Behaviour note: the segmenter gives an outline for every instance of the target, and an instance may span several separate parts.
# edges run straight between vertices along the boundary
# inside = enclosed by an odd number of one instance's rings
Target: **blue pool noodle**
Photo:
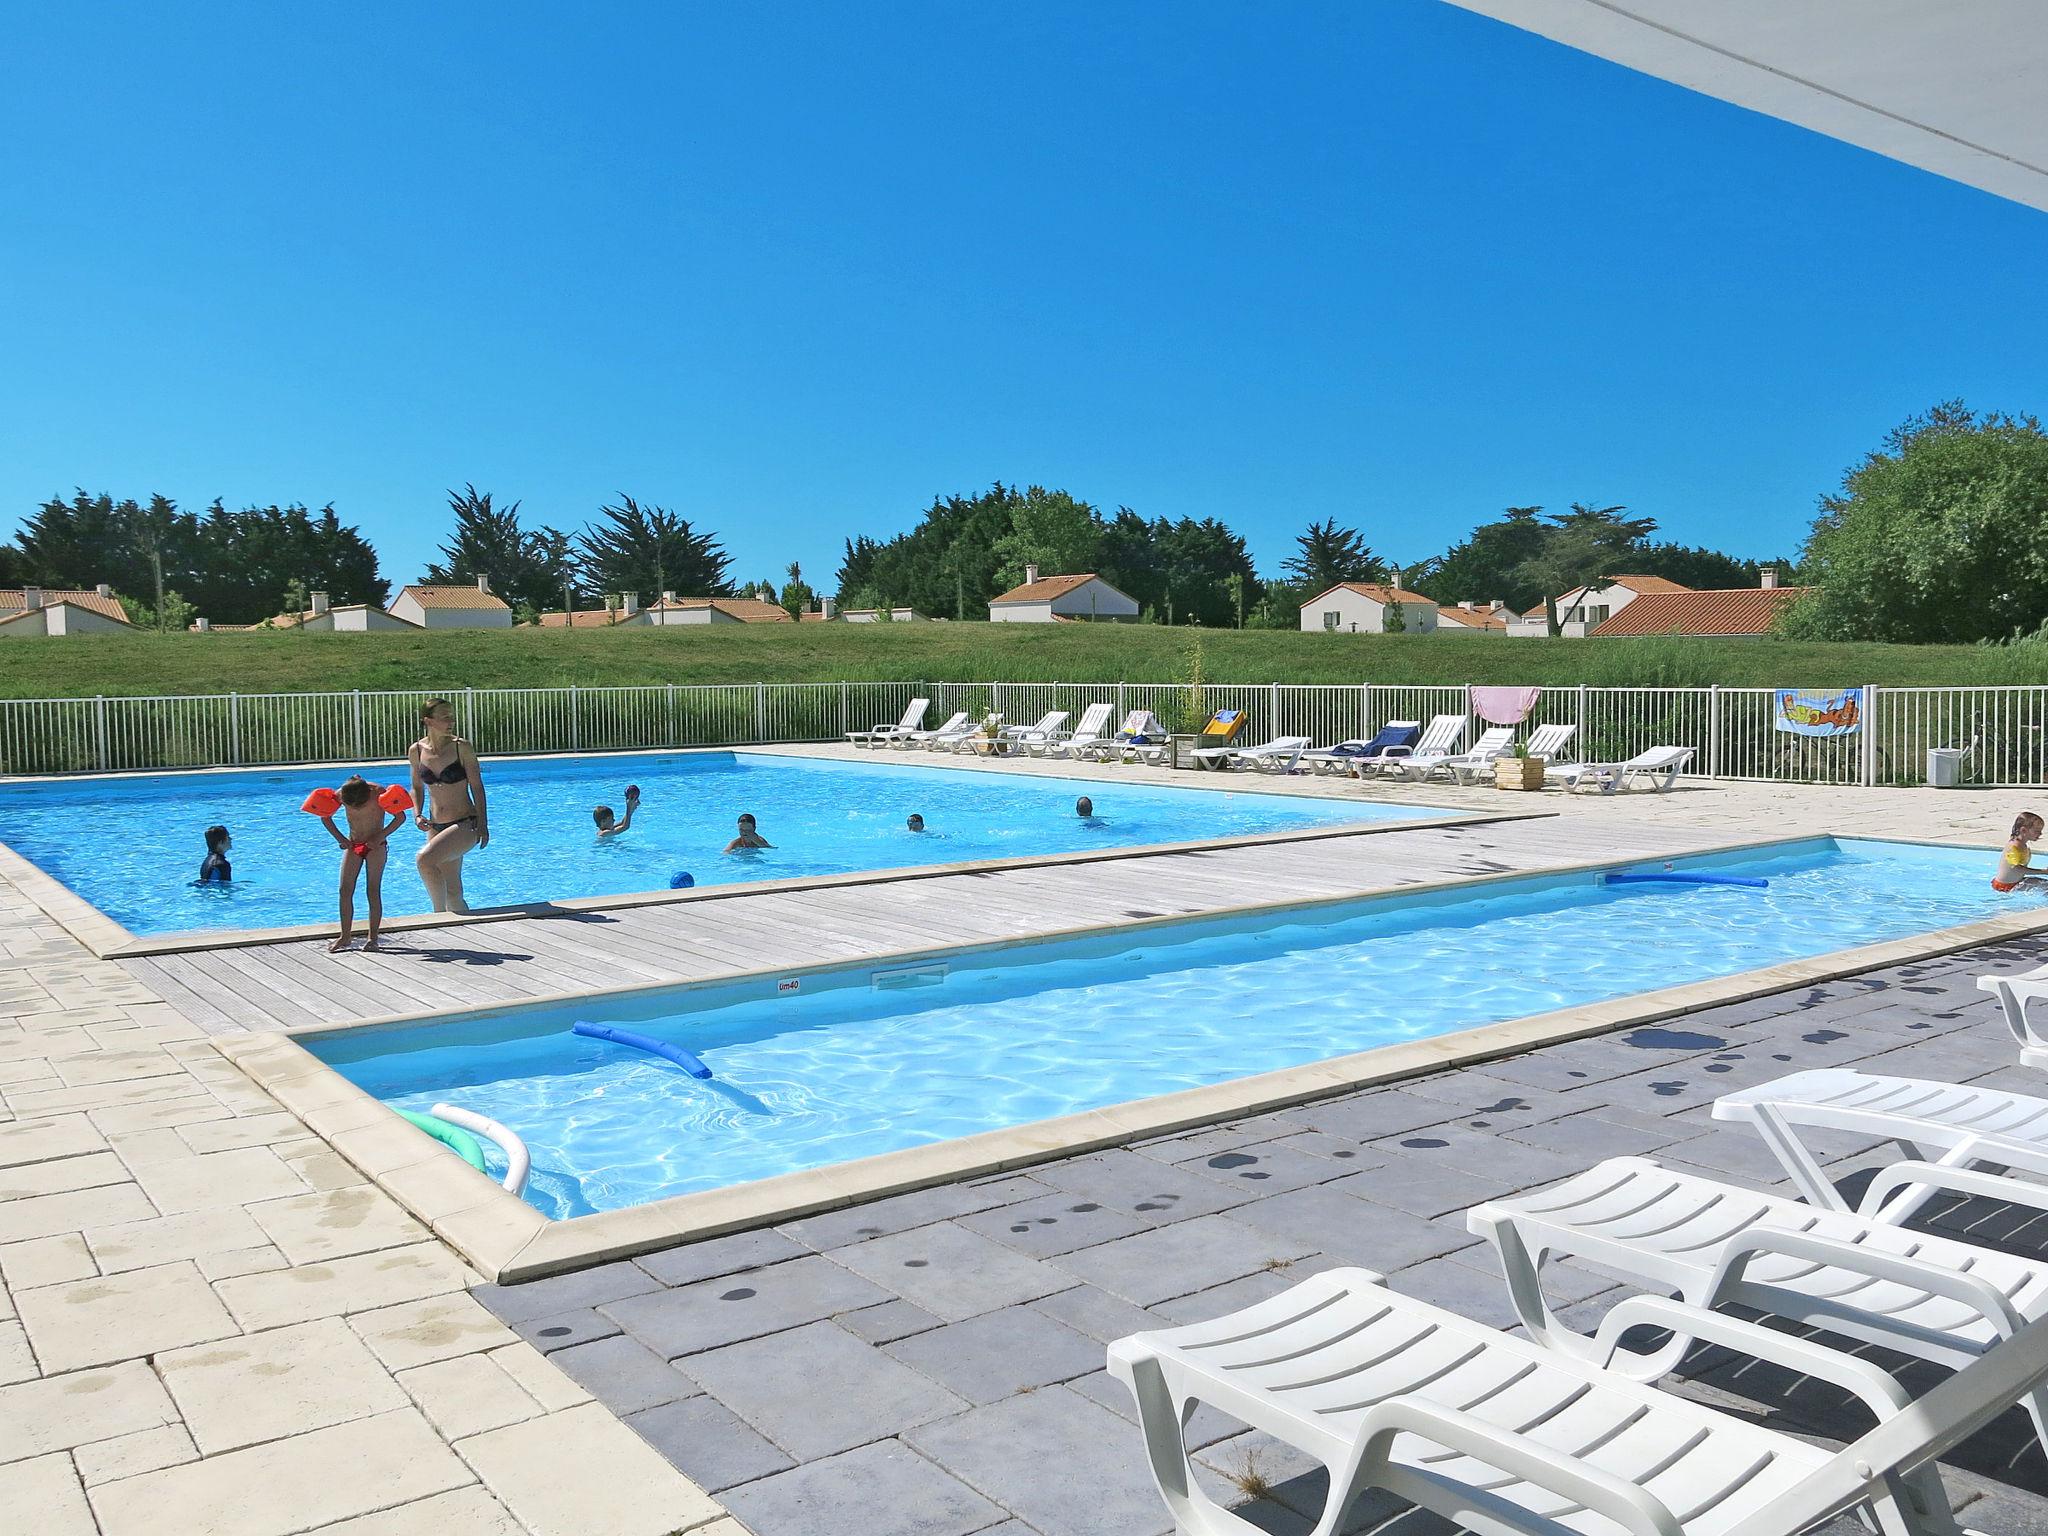
[[[572,1025],[572,1033],[579,1036],[602,1040],[645,1051],[670,1061],[699,1079],[712,1079],[713,1073],[700,1059],[680,1046],[645,1035],[601,1024],[579,1021]]]
[[[1608,884],[1638,884],[1649,883],[1736,887],[1755,889],[1766,889],[1769,883],[1767,879],[1691,872],[1658,872],[1654,873],[1611,873],[1605,877]]]

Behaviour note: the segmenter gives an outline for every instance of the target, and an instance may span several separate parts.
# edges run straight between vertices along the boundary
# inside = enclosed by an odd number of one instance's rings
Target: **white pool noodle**
[[[437,1102],[430,1111],[434,1116],[494,1142],[507,1158],[507,1169],[501,1181],[504,1188],[515,1195],[522,1193],[530,1171],[530,1156],[524,1143],[516,1134],[499,1122],[451,1104]]]

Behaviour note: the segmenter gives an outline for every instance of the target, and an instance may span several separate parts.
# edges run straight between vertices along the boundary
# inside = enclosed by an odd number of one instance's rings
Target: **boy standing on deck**
[[[340,936],[328,947],[332,954],[346,950],[353,939],[353,895],[359,875],[367,868],[368,931],[364,950],[377,949],[381,926],[381,878],[388,859],[388,835],[407,821],[403,809],[391,809],[389,821],[378,799],[377,787],[355,774],[339,788],[340,810],[347,815],[347,833],[337,826],[333,811],[321,816],[322,823],[343,849],[339,889]]]

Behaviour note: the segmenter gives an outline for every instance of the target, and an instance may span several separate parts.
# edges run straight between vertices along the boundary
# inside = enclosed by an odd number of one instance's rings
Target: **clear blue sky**
[[[203,503],[332,502],[376,540],[394,580],[415,577],[446,523],[443,488],[469,480],[568,526],[619,490],[673,507],[721,534],[747,580],[795,559],[828,582],[847,532],[898,532],[937,494],[1038,481],[1113,507],[1228,519],[1272,569],[1308,520],[1335,515],[1396,559],[1433,553],[1508,503],[1626,502],[1677,538],[1758,556],[1795,549],[1819,492],[1902,416],[1941,398],[2048,412],[2048,217],[1423,0],[1330,4],[1058,4],[285,6],[210,2],[181,8],[17,7],[0,68],[0,509],[11,521],[73,485]]]

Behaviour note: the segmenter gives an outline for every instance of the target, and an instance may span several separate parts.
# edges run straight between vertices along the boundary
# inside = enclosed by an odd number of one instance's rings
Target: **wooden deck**
[[[1099,862],[940,875],[927,878],[415,929],[387,935],[381,953],[329,955],[323,942],[302,939],[122,960],[123,966],[208,1031],[264,1030],[481,1006],[654,982],[676,982],[1030,936],[1159,916],[1197,915],[1244,906],[1357,894],[1504,873],[1533,873],[1587,862],[1672,857],[1752,840],[1721,829],[1649,824],[1616,817],[1560,817],[1348,835],[1314,841],[1167,853]]]

